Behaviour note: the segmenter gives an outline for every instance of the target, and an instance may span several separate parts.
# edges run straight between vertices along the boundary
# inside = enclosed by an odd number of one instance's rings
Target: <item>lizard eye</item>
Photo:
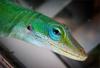
[[[50,28],[49,31],[49,35],[52,40],[59,41],[61,38],[61,32],[59,28],[55,27],[56,28]]]

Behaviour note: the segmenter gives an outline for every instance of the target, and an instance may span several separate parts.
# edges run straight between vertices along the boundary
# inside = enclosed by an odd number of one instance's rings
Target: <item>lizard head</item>
[[[40,15],[40,16],[30,21],[30,24],[26,25],[22,25],[22,21],[19,25],[16,25],[16,26],[12,32],[11,37],[13,33],[14,34],[16,35],[13,35],[18,37],[16,38],[20,38],[25,41],[40,47],[44,47],[48,48],[53,51],[57,53],[70,58],[75,60],[82,61],[86,59],[87,57],[87,56],[84,50],[72,36],[71,32],[70,31],[67,26],[66,26],[55,21],[51,19],[50,19],[47,17]]]
[[[38,46],[43,46],[48,48],[57,53],[63,55],[72,59],[78,60],[81,61],[85,60],[87,57],[87,56],[84,50],[77,41],[73,38],[71,33],[67,26],[66,26],[55,21],[50,19],[47,18],[49,17],[43,17],[41,16],[35,20],[34,21],[33,26],[32,24],[33,33],[37,33],[35,34],[38,38],[36,39],[39,41],[41,41],[37,44],[42,43]]]
[[[51,24],[49,25],[48,34],[48,38],[49,36],[48,43],[52,44],[50,46],[52,47],[53,51],[59,54],[63,55],[72,59],[82,61],[86,59],[87,57],[87,56],[84,50],[80,45],[74,38],[71,33],[70,29],[63,25],[59,24]]]

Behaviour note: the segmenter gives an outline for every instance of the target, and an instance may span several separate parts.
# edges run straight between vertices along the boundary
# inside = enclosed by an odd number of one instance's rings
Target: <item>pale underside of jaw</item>
[[[80,61],[84,61],[87,57],[86,57],[79,55],[78,57],[77,53],[71,53],[69,49],[69,51],[64,51],[63,48],[59,48],[59,45],[55,45],[58,44],[58,43],[51,40],[50,38],[42,36],[40,37],[38,37],[39,35],[38,36],[34,35],[33,34],[31,38],[31,36],[29,37],[28,35],[27,39],[23,39],[29,43],[34,44],[32,45],[44,48],[48,48],[48,49],[57,53],[65,56],[72,59]],[[68,50],[68,49],[67,48],[67,50]]]

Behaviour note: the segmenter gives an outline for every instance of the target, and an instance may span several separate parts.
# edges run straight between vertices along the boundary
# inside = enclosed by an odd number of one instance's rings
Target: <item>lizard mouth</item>
[[[59,48],[61,53],[62,53],[62,55],[66,56],[66,57],[69,57],[70,59],[74,59],[74,60],[83,61],[87,58],[87,55],[86,54],[83,54],[83,55],[82,54],[80,55],[80,54],[75,54],[75,53],[73,53],[63,50],[62,48]],[[63,52],[63,53],[62,52]]]
[[[85,53],[84,49],[80,47],[79,49],[76,48],[76,50],[75,49],[73,50],[71,48],[66,49],[66,45],[64,45],[65,47],[64,47],[65,49],[62,48],[62,46],[61,46],[62,44],[55,44],[49,41],[48,43],[51,45],[51,48],[53,48],[51,50],[53,49],[53,51],[68,58],[67,57],[71,59],[73,59],[78,61],[84,61],[87,57],[86,53]],[[59,48],[58,46],[60,46]],[[74,51],[75,50],[75,51]]]

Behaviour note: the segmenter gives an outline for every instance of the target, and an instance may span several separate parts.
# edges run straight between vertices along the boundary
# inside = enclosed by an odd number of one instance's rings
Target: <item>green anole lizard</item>
[[[68,27],[63,24],[61,24],[37,12],[27,9],[21,7],[17,5],[16,5],[10,1],[8,0],[0,0],[0,37],[8,37],[15,38],[21,40],[22,40],[29,43],[34,44],[39,47],[44,47],[49,49],[57,53],[65,56],[75,60],[82,61],[86,59],[87,57],[87,56],[84,50],[77,42],[72,36],[69,29],[68,28]]]

